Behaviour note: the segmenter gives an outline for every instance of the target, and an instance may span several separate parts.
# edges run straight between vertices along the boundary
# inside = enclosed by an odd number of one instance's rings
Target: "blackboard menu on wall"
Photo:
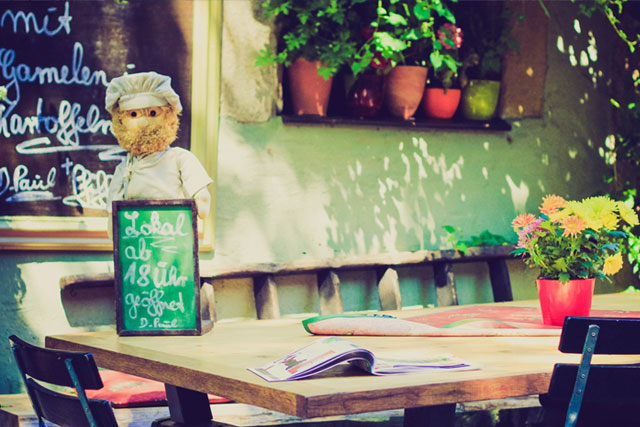
[[[204,325],[201,313],[195,201],[189,199],[165,201],[116,201],[113,208],[116,315],[117,331],[119,335],[198,335],[211,329],[212,321]]]
[[[0,217],[26,216],[75,217],[106,217],[108,185],[115,167],[124,155],[110,131],[110,117],[104,106],[105,89],[110,80],[125,73],[155,71],[172,77],[172,85],[180,96],[184,107],[178,139],[174,144],[188,149],[190,145],[190,110],[193,1],[165,0],[155,1],[131,0],[127,2],[105,1],[70,0],[66,1],[0,1],[0,86],[5,86],[8,92],[0,122]]]

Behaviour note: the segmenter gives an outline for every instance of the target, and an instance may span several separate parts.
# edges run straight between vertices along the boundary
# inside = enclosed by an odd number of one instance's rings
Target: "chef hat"
[[[105,108],[111,113],[117,104],[121,110],[128,110],[163,106],[169,104],[178,112],[182,112],[182,107],[178,94],[171,88],[171,77],[153,72],[141,72],[143,73],[128,74],[112,79],[107,88],[105,100]]]

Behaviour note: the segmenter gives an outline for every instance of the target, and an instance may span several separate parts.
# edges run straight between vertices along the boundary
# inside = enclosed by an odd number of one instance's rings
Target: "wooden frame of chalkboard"
[[[198,256],[198,237],[196,221],[197,214],[195,201],[191,199],[153,200],[114,201],[112,210],[115,277],[115,297],[117,334],[122,336],[141,335],[200,335],[212,329],[213,321],[202,312]]]
[[[112,241],[107,234],[107,225],[110,218],[104,196],[110,175],[118,162],[117,142],[108,130],[110,118],[103,106],[107,81],[126,72],[155,71],[172,77],[172,85],[180,96],[184,107],[178,140],[173,144],[193,151],[215,180],[217,173],[217,155],[222,17],[222,2],[186,2],[179,0],[168,0],[160,7],[153,2],[140,1],[95,3],[82,0],[44,0],[36,2],[6,0],[0,3],[0,57],[7,68],[0,78],[0,85],[8,89],[8,98],[0,103],[5,109],[0,122],[0,215],[0,250],[112,251]],[[213,250],[215,207],[215,186],[209,187],[212,198],[211,214],[205,221],[199,220],[200,251]]]

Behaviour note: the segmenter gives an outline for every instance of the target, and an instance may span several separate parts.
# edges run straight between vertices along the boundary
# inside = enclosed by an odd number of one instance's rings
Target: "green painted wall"
[[[535,210],[542,196],[550,192],[577,199],[603,189],[604,162],[598,153],[611,129],[610,110],[605,88],[613,53],[605,48],[612,38],[601,21],[594,26],[581,17],[581,33],[577,34],[570,2],[549,2],[552,15],[548,35],[548,64],[543,117],[512,122],[513,131],[506,133],[420,131],[389,128],[286,126],[272,112],[279,103],[276,70],[255,69],[252,64],[255,52],[271,40],[270,28],[254,20],[252,1],[225,1],[222,64],[222,113],[218,147],[218,162],[215,254],[207,253],[201,256],[232,263],[275,261],[438,248],[446,246],[447,237],[442,225],[461,227],[467,237],[487,229],[498,234],[511,235],[510,222],[518,212]],[[109,270],[110,254],[86,254],[19,252],[0,252],[1,297],[0,295],[1,336],[16,333],[40,343],[45,335],[84,329],[104,328],[113,322],[112,294],[102,289],[60,296],[58,281],[62,275]],[[218,316],[224,319],[255,316],[251,286],[249,280],[226,280],[215,283]],[[314,277],[302,275],[279,279],[280,310],[285,315],[318,311]],[[431,268],[399,268],[404,306],[425,305],[436,303]],[[455,270],[461,304],[492,300],[486,265],[456,265]],[[378,304],[373,273],[342,275],[344,310],[377,309]],[[519,260],[509,263],[515,299],[535,298],[534,271],[525,268]],[[8,346],[0,349],[0,392],[14,392],[20,388]],[[599,57],[580,66],[580,53],[589,47],[589,30],[595,31]],[[628,283],[629,275],[620,277],[616,286],[598,283],[598,292],[611,291]],[[571,65],[570,44],[579,64]]]

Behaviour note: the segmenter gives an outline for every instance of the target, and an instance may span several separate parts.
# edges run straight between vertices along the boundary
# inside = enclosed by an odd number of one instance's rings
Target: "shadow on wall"
[[[443,246],[441,225],[436,225],[437,210],[443,210],[452,198],[465,198],[459,192],[453,190],[454,184],[462,179],[462,171],[466,162],[462,154],[452,161],[447,159],[442,152],[435,155],[429,152],[427,142],[422,138],[413,137],[399,142],[396,151],[391,147],[382,158],[377,159],[378,165],[372,168],[370,161],[366,166],[358,159],[349,162],[344,170],[333,169],[329,178],[330,194],[330,203],[325,206],[330,225],[327,231],[330,246],[338,253],[370,253],[391,252],[399,250],[416,250]]]
[[[24,319],[25,314],[22,310],[22,303],[26,294],[27,288],[25,283],[22,278],[20,269],[15,265],[1,264],[0,276],[3,278],[3,290],[0,302],[2,323],[0,328],[3,339],[3,344],[0,348],[0,372],[3,372],[4,377],[1,384],[0,393],[17,393],[21,391],[22,387],[22,381],[11,350],[8,341],[8,337],[13,334],[31,342],[36,342],[37,338]]]

